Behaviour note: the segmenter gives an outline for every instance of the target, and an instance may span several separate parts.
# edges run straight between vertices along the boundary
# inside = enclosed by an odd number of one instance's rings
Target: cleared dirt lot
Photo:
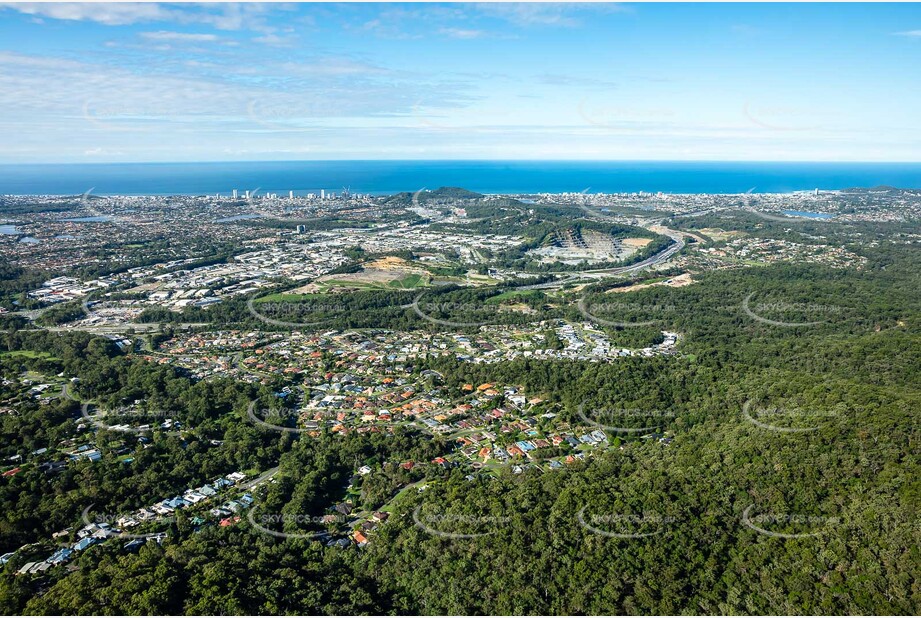
[[[646,238],[625,238],[621,241],[624,245],[635,248],[641,248],[647,245],[652,242],[652,239]]]
[[[682,287],[694,283],[690,273],[685,273],[665,281],[645,284],[640,284],[624,287],[615,288],[608,291],[608,293],[625,293],[656,286]]]
[[[431,275],[425,269],[413,266],[401,258],[388,256],[366,264],[361,272],[326,275],[309,284],[293,290],[291,294],[306,294],[327,293],[357,289],[410,289],[431,284]]]

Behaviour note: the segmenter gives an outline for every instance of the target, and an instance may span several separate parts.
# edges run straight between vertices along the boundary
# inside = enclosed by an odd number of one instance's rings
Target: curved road
[[[606,276],[623,274],[637,271],[666,262],[673,255],[685,247],[684,235],[680,232],[659,226],[663,233],[671,238],[674,242],[658,253],[637,263],[622,267],[594,270],[586,270],[575,273],[570,273],[570,276],[559,280],[517,288],[518,289],[551,289],[588,278],[597,280]],[[549,273],[553,275],[562,273]]]

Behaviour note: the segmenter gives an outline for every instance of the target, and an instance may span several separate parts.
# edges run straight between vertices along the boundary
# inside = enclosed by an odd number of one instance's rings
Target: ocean
[[[484,193],[591,192],[740,193],[752,190],[757,194],[821,189],[826,190],[887,185],[903,188],[921,188],[921,163],[824,163],[564,161],[273,161],[257,162],[0,165],[0,194],[39,194],[78,195],[91,189],[95,195],[179,195],[230,194],[233,189],[275,193],[341,192],[346,186],[354,193],[386,194],[445,186],[457,186]]]

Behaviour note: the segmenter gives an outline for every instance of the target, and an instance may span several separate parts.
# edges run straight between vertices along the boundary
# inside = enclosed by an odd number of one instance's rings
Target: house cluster
[[[122,546],[125,551],[135,551],[151,539],[160,544],[167,536],[165,532],[142,534],[131,534],[123,532],[147,524],[168,521],[170,516],[178,510],[210,502],[220,497],[246,479],[246,475],[241,472],[234,472],[199,487],[186,489],[182,494],[158,501],[148,507],[142,508],[128,515],[119,516],[112,524],[107,522],[91,522],[76,531],[76,540],[68,545],[60,548],[43,560],[27,562],[16,573],[20,575],[41,573],[54,566],[69,562],[79,554],[94,545],[112,539],[131,539]],[[253,504],[254,498],[247,492],[210,510],[209,514],[217,519],[220,526],[232,525],[241,519],[236,514]],[[52,534],[53,539],[59,540],[71,536],[71,528]],[[191,525],[198,526],[207,523],[203,517],[196,516],[190,519]],[[0,565],[8,562],[17,552],[12,552],[0,557]]]
[[[389,513],[380,511],[375,511],[369,517],[365,519],[351,532],[350,537],[358,547],[362,547],[366,545],[370,542],[370,535],[375,531],[378,526],[389,518]]]
[[[676,353],[676,346],[680,338],[679,334],[666,331],[662,331],[663,341],[657,344],[638,349],[614,348],[603,331],[599,330],[590,322],[570,324],[561,321],[556,330],[557,336],[565,345],[564,349],[559,351],[553,350],[543,355],[558,358],[565,358],[579,360],[599,361],[622,357],[667,355]]]
[[[466,384],[462,386],[462,396],[454,401],[439,388],[415,393],[404,391],[405,403],[390,408],[360,412],[338,409],[331,413],[320,408],[304,408],[300,415],[300,426],[305,427],[310,435],[318,436],[324,427],[334,433],[392,430],[397,424],[407,424],[431,433],[453,438],[457,447],[456,451],[431,463],[443,466],[464,464],[479,467],[491,462],[498,464],[548,460],[552,470],[579,459],[588,451],[609,446],[607,434],[596,426],[574,426],[559,422],[557,413],[551,411],[540,397],[526,397],[520,387],[485,383],[480,385]]]
[[[158,501],[148,507],[143,508],[130,515],[120,519],[115,523],[125,528],[132,528],[146,522],[156,521],[160,518],[172,515],[176,511],[204,503],[210,503],[215,497],[232,488],[247,478],[243,472],[234,472],[223,477],[219,477],[212,482],[195,488],[188,488],[181,494]],[[228,501],[210,510],[211,515],[221,520],[221,525],[228,525],[227,520],[254,502],[253,498],[248,494],[244,494],[237,499]]]
[[[161,351],[175,353],[181,365],[188,357],[209,358],[213,354],[189,355],[190,350],[218,351],[230,363],[235,349],[248,355],[239,360],[236,369],[266,383],[276,384],[279,377],[289,382],[276,393],[299,427],[315,438],[325,431],[335,434],[391,432],[399,425],[410,425],[434,434],[449,436],[463,435],[460,452],[464,460],[505,462],[518,458],[529,459],[533,450],[562,447],[575,451],[607,445],[607,437],[595,426],[582,431],[557,428],[554,433],[542,433],[537,426],[553,426],[555,413],[539,409],[542,400],[525,396],[519,387],[488,384],[466,385],[460,397],[447,393],[437,372],[413,370],[413,362],[431,353],[449,353],[474,362],[491,360],[455,352],[459,349],[469,350],[509,339],[522,351],[521,343],[527,341],[525,329],[508,328],[469,335],[420,333],[411,341],[399,333],[385,330],[311,333],[293,333],[286,337],[260,341],[259,332],[221,332],[178,335],[161,345]],[[606,343],[601,332],[584,323],[547,322],[544,327],[555,326],[565,349],[576,355],[587,355]],[[662,343],[645,349],[627,351],[632,355],[672,354],[680,335],[665,331]],[[512,441],[508,438],[520,433],[521,437]],[[501,397],[500,406],[492,402]]]
[[[834,216],[836,220],[853,221],[905,221],[920,217],[917,190],[885,189],[881,190],[831,191],[802,191],[783,193],[750,193],[743,196],[736,194],[669,194],[657,192],[641,192],[614,194],[592,193],[539,194],[537,202],[550,204],[567,203],[589,205],[605,211],[611,208],[623,207],[640,210],[671,212],[690,215],[722,210],[739,210],[740,202],[756,210],[780,214],[786,211],[803,211]],[[535,196],[514,196],[527,199]]]
[[[345,518],[354,518],[347,524],[348,531],[346,536],[337,536],[328,532],[318,532],[314,538],[328,547],[346,548],[354,544],[362,548],[370,542],[372,533],[376,530],[378,526],[389,518],[389,512],[375,511],[370,513],[355,513],[353,502],[349,499],[334,505],[328,509],[328,514],[321,518],[321,523],[330,524],[341,521]],[[372,470],[367,466],[362,466],[348,487],[349,492],[353,490],[353,482],[361,476],[369,474]]]
[[[35,384],[31,379],[23,379],[21,383],[29,389],[26,392],[28,396],[38,401],[42,405],[46,405],[50,403],[57,394],[56,390],[52,395],[51,391],[54,391],[52,384],[44,383]],[[4,380],[4,386],[12,383],[8,380]]]
[[[267,382],[273,378],[345,372],[355,376],[382,376],[392,372],[392,367],[438,356],[452,356],[464,362],[488,364],[520,358],[584,360],[594,362],[607,362],[629,356],[648,356],[674,354],[681,336],[675,333],[663,332],[664,339],[661,343],[641,349],[623,349],[613,346],[605,333],[590,323],[571,323],[561,320],[548,320],[519,326],[482,326],[476,334],[408,332],[373,329],[358,331],[292,332],[282,336],[277,333],[256,331],[217,331],[201,333],[181,333],[160,344],[156,354],[147,355],[149,361],[181,365],[197,377],[232,377],[249,382]],[[564,347],[556,350],[548,346],[546,332],[554,330]],[[359,387],[353,385],[348,390],[356,392]]]
[[[731,239],[720,247],[700,247],[695,250],[703,255],[730,260],[739,260],[747,262],[772,263],[789,261],[817,263],[839,268],[862,266],[866,264],[866,258],[849,251],[843,247],[824,244],[807,244],[793,242],[781,239],[757,238],[745,236]]]
[[[62,457],[58,461],[48,460],[39,465],[39,469],[48,475],[57,474],[69,464],[81,461],[97,462],[104,456],[93,440],[78,445],[82,440],[77,437],[62,440],[53,451],[46,451],[45,456]],[[122,463],[130,463],[134,458],[129,456],[135,444],[131,443],[120,442],[110,444],[113,454],[118,457]],[[152,445],[150,438],[138,435],[136,444],[143,448],[148,448]],[[90,424],[80,422],[77,426],[78,432],[91,429]]]
[[[491,384],[483,384],[478,387],[468,384],[462,388],[476,392],[478,396],[450,410],[446,416],[442,415],[442,424],[434,429],[455,436],[457,450],[447,460],[456,463],[471,463],[475,468],[493,461],[500,464],[527,462],[545,462],[549,469],[560,469],[563,463],[573,463],[595,448],[608,448],[608,436],[598,427],[573,427],[569,423],[559,422],[558,413],[543,411],[546,407],[540,398],[525,398],[518,386],[497,387]],[[504,404],[494,407],[490,398],[501,394]]]

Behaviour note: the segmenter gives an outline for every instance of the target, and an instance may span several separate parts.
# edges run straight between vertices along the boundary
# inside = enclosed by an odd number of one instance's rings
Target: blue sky
[[[81,162],[360,159],[533,159],[855,161],[921,161],[921,4],[168,4],[0,3],[0,162]]]

